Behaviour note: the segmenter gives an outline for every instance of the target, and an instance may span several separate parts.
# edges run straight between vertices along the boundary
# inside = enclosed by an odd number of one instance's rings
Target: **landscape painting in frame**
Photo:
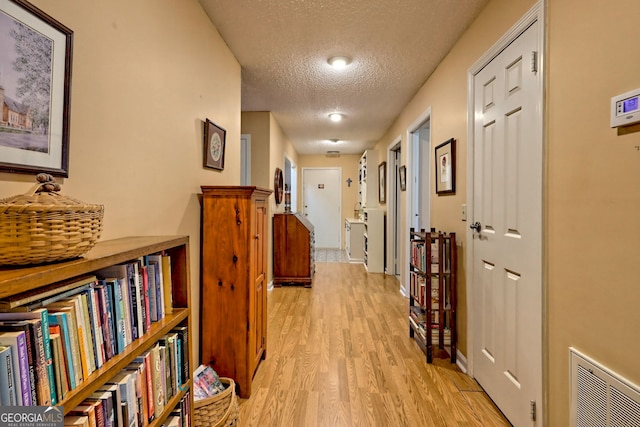
[[[47,172],[64,177],[68,176],[69,118],[69,106],[72,42],[73,32],[25,0],[0,0],[0,171],[27,173]]]

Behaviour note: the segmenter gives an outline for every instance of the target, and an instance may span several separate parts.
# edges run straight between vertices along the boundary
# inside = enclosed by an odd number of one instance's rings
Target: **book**
[[[96,350],[96,333],[93,326],[92,317],[89,310],[90,310],[91,304],[89,301],[88,292],[82,292],[78,297],[82,311],[84,334],[86,338],[85,344],[89,358],[89,374],[93,372],[98,368]]]
[[[27,351],[27,345],[24,331],[6,331],[0,333],[0,345],[9,346],[11,349],[14,373],[17,402],[19,406],[30,406],[33,404],[30,386],[29,371]]]
[[[163,412],[165,404],[165,397],[163,393],[163,388],[162,383],[163,379],[161,372],[160,346],[157,342],[151,349],[152,382],[153,384],[153,394],[155,410],[155,418],[159,417]]]
[[[64,350],[64,358],[66,362],[67,375],[69,380],[69,385],[71,391],[77,386],[76,380],[77,378],[74,367],[73,354],[76,350],[72,350],[73,344],[70,337],[67,313],[62,311],[60,312],[49,312],[49,322],[50,326],[59,326],[60,330],[60,335]]]
[[[9,311],[16,308],[44,300],[48,297],[57,296],[67,291],[95,282],[96,277],[92,275],[70,279],[66,281],[54,283],[46,286],[16,294],[0,300],[0,311]],[[38,307],[34,307],[34,309],[42,306],[41,302]],[[23,307],[21,311],[26,310]]]
[[[180,366],[182,367],[181,380],[181,384],[185,384],[191,377],[190,363],[189,350],[189,339],[188,330],[187,326],[179,326],[172,329],[171,332],[175,332],[177,334],[180,348],[181,348],[181,354],[180,358],[181,362]]]
[[[59,332],[57,333],[51,333],[51,343],[55,378],[56,392],[60,399],[60,400],[64,399],[70,389],[68,373],[67,372],[67,363],[63,348],[62,339]],[[50,326],[50,333],[52,328],[59,328],[59,326]]]
[[[82,404],[77,406],[68,412],[66,416],[84,416],[88,418],[89,423],[89,427],[97,427],[97,422],[96,417],[95,406],[91,405],[86,405]]]
[[[158,320],[157,298],[156,271],[156,264],[150,263],[145,258],[147,274],[148,284],[149,309],[150,319],[151,322],[157,322]]]
[[[39,318],[42,324],[42,341],[46,362],[46,369],[49,382],[51,405],[57,405],[57,398],[52,359],[52,355],[50,342],[48,316],[48,312],[46,308],[39,308],[29,312],[21,312],[15,311],[3,313],[0,313],[0,320],[12,320],[35,319]]]
[[[131,363],[125,369],[133,375],[135,384],[136,398],[137,407],[136,410],[138,421],[138,426],[144,426],[148,425],[148,414],[147,391],[146,373],[144,361],[137,358]]]
[[[86,363],[85,348],[82,334],[79,334],[78,323],[78,318],[75,304],[68,301],[59,301],[47,306],[50,313],[56,313],[61,312],[66,314],[66,332],[62,324],[63,336],[67,334],[70,342],[70,352],[73,368],[72,372],[75,377],[75,382],[76,386],[82,383],[86,377],[87,368]]]
[[[194,399],[199,400],[206,398],[211,397],[224,390],[224,385],[220,382],[218,374],[208,365],[200,365],[194,372]]]
[[[94,397],[89,397],[82,402],[82,405],[88,406],[92,406],[95,416],[96,423],[96,427],[106,427],[105,420],[105,414],[102,400],[93,398]]]
[[[155,402],[154,398],[153,375],[153,368],[151,356],[151,351],[147,351],[139,357],[135,359],[135,360],[143,363],[145,375],[147,392],[146,391],[147,399],[147,403],[148,423],[152,422],[155,418]]]
[[[108,403],[110,411],[112,411],[113,414],[110,419],[112,419],[112,427],[124,427],[122,410],[120,403],[121,402],[120,389],[117,385],[113,384],[104,384],[97,390],[100,392],[108,392],[111,398]]]
[[[88,417],[84,416],[66,415],[64,418],[64,426],[75,427],[90,427],[89,421]]]
[[[96,293],[98,298],[98,302],[102,327],[105,357],[105,361],[111,359],[114,355],[116,350],[115,337],[115,328],[112,310],[111,309],[111,299],[108,287],[104,281],[100,281],[98,285],[95,288]]]
[[[123,418],[123,423],[125,427],[138,427],[137,420],[137,404],[136,391],[134,381],[134,377],[130,372],[122,371],[112,377],[107,383],[118,386],[119,390],[120,400]]]
[[[17,406],[17,400],[15,383],[16,379],[14,373],[11,347],[2,345],[0,347],[0,406]]]
[[[142,308],[143,318],[143,324],[144,332],[148,331],[151,325],[150,310],[149,291],[149,287],[147,266],[140,261],[138,262],[141,285]]]
[[[39,394],[37,381],[35,347],[35,331],[32,325],[29,324],[24,321],[2,321],[0,324],[0,331],[23,331],[25,334],[25,339],[27,352],[27,356],[29,385],[29,389],[31,396],[31,400],[34,405],[38,404]],[[44,370],[44,361],[42,367]],[[48,387],[46,391],[48,395]],[[48,401],[50,401],[47,396]]]
[[[162,261],[162,255],[158,254],[152,254],[147,256],[149,264],[154,265],[155,277],[156,287],[155,285],[156,295],[156,304],[157,316],[158,320],[159,320],[165,317],[164,296],[163,278]]]
[[[163,253],[162,258],[162,273],[163,283],[164,305],[165,314],[171,314],[173,311],[172,284],[171,265],[171,259],[169,255]]]
[[[113,406],[114,398],[112,391],[109,390],[105,391],[97,391],[91,394],[89,398],[85,399],[85,401],[92,402],[100,402],[103,414],[103,419],[105,427],[116,427],[117,423],[116,418],[116,413]]]
[[[140,279],[138,271],[138,263],[136,262],[126,263],[127,276],[129,285],[129,292],[131,304],[132,323],[131,327],[132,331],[132,339],[136,339],[143,335],[143,329],[142,308],[143,304],[141,292]]]
[[[84,295],[86,295],[89,311],[91,329],[91,333],[93,338],[94,351],[96,360],[96,369],[102,366],[106,360],[105,355],[104,341],[101,316],[101,310],[98,299],[98,290],[92,287]]]

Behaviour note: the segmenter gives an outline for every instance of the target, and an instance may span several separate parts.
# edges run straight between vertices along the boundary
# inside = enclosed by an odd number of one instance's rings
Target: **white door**
[[[537,72],[533,52],[540,52],[539,22],[535,21],[496,57],[476,74],[473,80],[474,111],[473,146],[473,219],[470,223],[474,229],[472,242],[473,318],[473,375],[511,422],[516,426],[541,425],[542,383],[542,116],[540,107],[542,98],[541,72]],[[537,416],[531,417],[531,408],[537,405]]]
[[[338,249],[342,246],[340,240],[341,234],[341,170],[337,168],[327,168],[317,169],[303,168],[303,212],[314,226],[315,244],[317,248],[334,248]]]

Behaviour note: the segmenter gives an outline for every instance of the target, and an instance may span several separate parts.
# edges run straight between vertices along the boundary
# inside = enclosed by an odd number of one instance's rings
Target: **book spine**
[[[163,294],[164,296],[164,308],[165,314],[171,314],[173,311],[172,284],[171,269],[171,260],[169,255],[163,254],[162,257]]]
[[[138,312],[139,299],[137,285],[135,279],[134,263],[130,263],[126,265],[127,269],[127,277],[131,314],[130,312],[131,322],[131,332],[132,340],[136,339],[140,336],[139,327],[138,317],[137,310]]]
[[[96,359],[96,368],[100,368],[105,362],[104,345],[104,340],[101,321],[101,313],[98,298],[98,291],[94,288],[87,291],[87,299],[89,307],[89,311],[92,335],[93,337],[94,351]]]
[[[34,339],[33,343],[34,353],[34,362],[36,365],[36,372],[37,400],[40,406],[52,406],[51,395],[51,391],[47,367],[47,361],[44,348],[44,334],[42,320],[38,319],[30,323],[32,330]]]
[[[163,287],[162,264],[161,258],[158,254],[158,256],[154,256],[154,261],[152,261],[155,265],[156,291],[156,300],[157,316],[159,320],[165,317],[164,304]]]
[[[84,327],[85,337],[87,341],[87,345],[86,345],[89,358],[89,375],[98,368],[95,349],[96,347],[95,343],[96,339],[93,329],[93,324],[90,312],[89,291],[81,293],[79,298],[81,305]]]
[[[180,326],[171,330],[177,333],[180,341],[181,341],[182,355],[181,359],[182,361],[182,380],[183,384],[188,382],[187,381],[191,378],[190,367],[189,349],[188,330],[187,326]]]
[[[57,405],[58,400],[53,362],[53,358],[48,319],[48,313],[47,309],[40,310],[41,317],[40,317],[42,328],[44,352],[46,361],[47,373],[49,380],[49,387],[50,391],[51,405]]]
[[[150,262],[147,264],[149,292],[150,312],[150,322],[158,322],[157,312],[157,294],[156,283],[155,264]]]
[[[103,332],[105,347],[105,360],[111,359],[115,353],[115,343],[114,326],[113,313],[111,307],[111,287],[105,283],[103,283],[98,288],[99,293],[98,294],[100,307],[102,318]]]
[[[153,375],[153,368],[151,352],[147,352],[142,356],[145,368],[145,372],[147,392],[148,423],[151,423],[155,418],[155,401],[154,396]]]
[[[143,304],[144,310],[144,318],[145,332],[149,330],[151,326],[150,300],[149,291],[149,285],[148,270],[146,265],[142,265],[142,279],[144,306]]]
[[[74,371],[74,364],[73,362],[71,337],[69,331],[65,313],[55,313],[49,315],[49,322],[53,325],[59,325],[61,332],[61,339],[64,346],[64,358],[67,363],[67,375],[69,379],[69,385],[71,390],[76,387],[76,377]]]
[[[18,361],[20,372],[20,380],[23,406],[30,406],[35,402],[32,400],[31,387],[31,382],[29,378],[28,352],[27,348],[28,346],[26,341],[25,334],[20,334],[17,338],[17,343]]]
[[[115,279],[113,282],[112,308],[115,315],[114,322],[114,326],[116,330],[116,354],[120,354],[124,350],[125,344],[124,305],[122,299],[121,286],[121,282]]]
[[[153,372],[153,392],[155,408],[155,415],[157,419],[162,413],[164,409],[165,401],[162,384],[163,379],[161,375],[161,367],[160,350],[160,346],[156,344],[151,351],[151,356]]]
[[[0,406],[16,406],[17,402],[16,391],[14,385],[15,380],[11,349],[10,347],[5,347],[0,353]]]
[[[127,277],[125,277],[120,279],[122,296],[123,310],[125,322],[124,321],[125,329],[125,347],[129,345],[132,341],[132,319],[131,296],[129,290],[129,283]]]

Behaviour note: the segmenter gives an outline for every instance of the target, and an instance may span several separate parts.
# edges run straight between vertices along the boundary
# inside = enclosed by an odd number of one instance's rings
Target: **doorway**
[[[285,155],[284,166],[284,180],[285,188],[289,191],[290,207],[290,212],[297,212],[297,192],[298,188],[297,183],[297,168],[296,164],[292,161]]]
[[[400,280],[401,270],[399,267],[402,248],[401,194],[400,182],[398,178],[401,164],[401,139],[399,136],[389,147],[387,153],[389,202],[387,204],[387,236],[386,241],[391,243],[387,247],[386,274],[393,275]]]
[[[241,145],[240,185],[247,186],[251,184],[251,134],[242,134],[240,139]]]
[[[543,43],[542,7],[539,3],[470,70],[469,77],[470,98],[469,109],[469,168],[470,181],[468,199],[471,210],[471,228],[468,232],[469,252],[468,262],[469,282],[467,287],[470,298],[470,371],[513,425],[537,426],[543,424],[542,361],[542,230],[543,128],[542,124],[543,74],[540,69]]]
[[[314,226],[315,246],[319,248],[341,249],[341,207],[342,203],[341,174],[341,168],[303,168],[302,174],[303,204],[303,213]]]

